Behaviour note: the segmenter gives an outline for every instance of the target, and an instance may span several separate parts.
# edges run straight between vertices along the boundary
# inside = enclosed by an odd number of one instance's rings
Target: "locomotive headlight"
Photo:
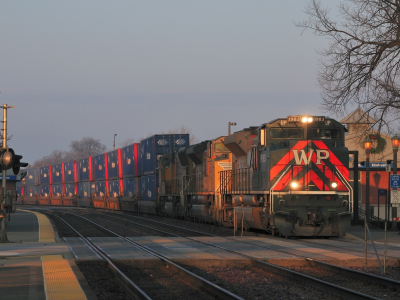
[[[310,117],[306,120],[310,123],[313,122],[313,118]]]
[[[307,122],[308,118],[306,117],[302,117],[302,122],[305,123]]]
[[[338,185],[337,182],[332,182],[331,185],[332,188],[337,188]]]
[[[297,182],[293,181],[294,182],[291,182],[290,186],[293,188],[297,188],[299,186]]]

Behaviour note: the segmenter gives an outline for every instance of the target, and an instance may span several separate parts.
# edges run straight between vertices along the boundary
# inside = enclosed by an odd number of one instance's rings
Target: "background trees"
[[[54,150],[51,154],[44,157],[34,162],[33,166],[36,167],[44,166],[61,163],[80,159],[85,157],[97,155],[106,152],[106,146],[100,142],[100,140],[89,137],[85,137],[78,141],[72,141],[70,144],[70,151]]]
[[[319,51],[321,57],[318,75],[318,83],[321,88],[322,104],[324,109],[339,114],[358,106],[368,114],[373,116],[378,121],[375,125],[379,131],[384,125],[390,132],[389,123],[398,117],[400,106],[400,0],[343,0],[338,7],[339,21],[331,18],[330,9],[321,5],[321,1],[314,0],[307,2],[305,9],[308,19],[295,25],[313,31],[314,35],[326,37],[329,41],[328,48]]]

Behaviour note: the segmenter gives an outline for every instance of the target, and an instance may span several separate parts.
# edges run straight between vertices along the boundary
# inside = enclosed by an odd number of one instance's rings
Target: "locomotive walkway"
[[[78,237],[67,237],[61,240],[46,216],[38,213],[19,210],[12,217],[6,232],[11,243],[0,244],[0,299],[96,299],[95,295],[74,263],[75,260],[100,260],[101,258]],[[270,237],[256,237],[252,236],[238,237],[215,237],[201,236],[189,238],[149,236],[129,238],[171,259],[220,260],[241,260],[241,256],[224,251],[223,248],[235,251],[259,259],[272,261],[276,260],[287,261],[289,265],[295,260],[306,258],[344,264],[359,262],[362,266],[364,257],[364,242],[355,236],[362,236],[360,228],[353,228],[347,238],[331,239],[327,240],[319,239],[286,239]],[[106,252],[111,259],[128,259],[149,260],[155,258],[147,253],[116,237],[93,237],[89,239]],[[390,232],[387,255],[390,259],[388,264],[397,265],[400,260],[400,235],[396,232]],[[379,254],[383,257],[383,245],[379,239],[376,245]],[[377,264],[375,256],[369,254],[369,266]],[[369,244],[368,251],[373,252],[373,247]],[[214,245],[221,248],[213,248],[208,245]],[[197,243],[196,241],[204,242],[208,244]],[[379,237],[379,232],[374,234]]]

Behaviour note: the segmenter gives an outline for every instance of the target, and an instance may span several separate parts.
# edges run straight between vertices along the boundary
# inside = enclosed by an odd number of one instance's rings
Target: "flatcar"
[[[269,231],[273,234],[284,236],[344,236],[351,222],[352,206],[352,189],[349,183],[349,153],[344,144],[345,136],[345,127],[334,119],[318,116],[290,116],[286,118],[277,119],[257,127],[246,128],[231,135],[207,141],[181,149],[176,153],[165,155],[160,158],[160,185],[159,202],[165,213],[176,215],[181,215],[234,227],[239,226]]]
[[[190,146],[188,134],[155,135],[129,146],[96,156],[56,165],[27,169],[27,174],[18,188],[18,204],[73,206],[103,208],[113,210],[135,211],[164,214],[238,228],[262,230],[281,236],[344,236],[350,224],[353,207],[352,189],[349,183],[349,153],[344,144],[346,127],[333,119],[319,116],[288,116],[257,126],[243,129],[228,136],[221,136]]]

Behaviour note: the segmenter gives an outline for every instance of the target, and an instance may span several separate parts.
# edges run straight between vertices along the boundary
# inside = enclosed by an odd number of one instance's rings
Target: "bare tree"
[[[0,133],[0,147],[3,147],[3,134],[1,130]],[[9,147],[8,142],[8,141],[12,139],[13,135],[8,135],[7,138],[7,144]]]
[[[318,83],[321,88],[323,108],[327,111],[333,112],[339,115],[356,105],[379,121],[375,124],[380,131],[383,125],[389,129],[389,122],[398,116],[400,107],[400,11],[400,0],[343,0],[338,7],[340,21],[333,20],[330,15],[330,9],[322,6],[320,0],[311,0],[306,3],[305,12],[308,16],[308,20],[295,24],[300,27],[312,30],[315,35],[328,38],[329,44],[327,48],[318,52],[325,58],[320,60],[320,66],[318,74]]]
[[[90,156],[94,156],[105,152],[106,148],[106,146],[99,141],[101,140],[90,137],[85,137],[78,141],[73,141],[70,143],[70,147],[72,152],[76,153],[77,157],[82,158]]]
[[[53,151],[51,154],[40,159],[35,161],[33,165],[35,167],[45,166],[62,163],[63,162],[65,162],[65,156],[66,152],[65,151],[57,150],[53,150]]]
[[[135,139],[133,138],[127,138],[127,139],[120,143],[120,147],[125,147],[131,145],[135,142]]]

